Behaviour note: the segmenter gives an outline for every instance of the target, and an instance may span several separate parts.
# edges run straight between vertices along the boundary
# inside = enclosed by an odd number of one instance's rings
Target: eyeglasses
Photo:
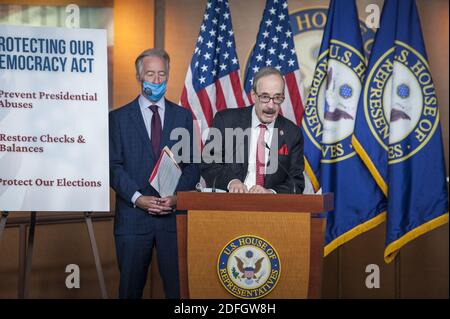
[[[260,94],[262,95],[257,95],[260,102],[263,103],[269,103],[271,99],[272,101],[273,99],[273,103],[279,105],[283,103],[285,99],[286,98],[282,95],[276,95],[272,97],[271,97],[267,94]]]

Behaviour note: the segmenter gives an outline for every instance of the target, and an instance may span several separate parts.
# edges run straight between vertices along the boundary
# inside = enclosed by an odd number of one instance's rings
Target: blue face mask
[[[148,99],[153,102],[156,102],[162,98],[165,94],[167,87],[166,83],[165,81],[159,84],[157,84],[145,81],[142,81],[142,95]]]

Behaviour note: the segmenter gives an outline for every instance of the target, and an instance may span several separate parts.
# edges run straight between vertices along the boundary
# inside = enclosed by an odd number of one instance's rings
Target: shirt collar
[[[150,106],[153,105],[157,105],[160,110],[164,112],[165,108],[165,97],[163,97],[159,100],[155,102],[150,101],[141,94],[139,97],[138,101],[141,109],[146,109]]]
[[[272,123],[268,124],[261,123],[261,122],[258,118],[256,114],[256,110],[255,106],[253,106],[252,115],[251,125],[252,129],[255,128],[259,128],[257,127],[261,124],[265,125],[268,129],[274,129],[275,119]]]

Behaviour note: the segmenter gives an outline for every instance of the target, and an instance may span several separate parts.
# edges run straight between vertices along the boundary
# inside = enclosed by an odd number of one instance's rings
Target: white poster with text
[[[7,211],[109,211],[108,107],[106,30],[5,26],[0,27],[0,210]]]

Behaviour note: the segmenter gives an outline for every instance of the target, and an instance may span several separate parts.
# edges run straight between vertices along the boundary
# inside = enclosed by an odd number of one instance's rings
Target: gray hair
[[[151,48],[153,49],[148,49],[144,51],[137,57],[135,61],[136,76],[139,80],[141,75],[143,67],[143,59],[146,57],[158,57],[164,60],[166,64],[166,70],[167,74],[169,72],[170,62],[170,58],[168,54],[164,49],[158,48]]]
[[[277,69],[273,67],[263,67],[254,75],[252,89],[256,94],[257,85],[258,81],[262,78],[271,75],[277,75],[282,79],[284,86],[285,84],[284,78],[281,72]]]

